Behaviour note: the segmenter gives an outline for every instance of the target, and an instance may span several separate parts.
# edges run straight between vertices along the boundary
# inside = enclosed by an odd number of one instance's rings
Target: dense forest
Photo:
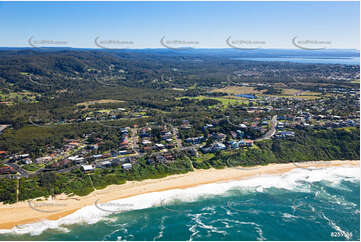
[[[288,63],[249,61],[236,59],[243,55],[239,52],[186,51],[154,50],[119,50],[115,51],[103,50],[63,50],[45,51],[30,49],[0,51],[0,87],[9,88],[16,91],[20,91],[24,89],[47,94],[66,89],[96,89],[103,85],[112,86],[154,88],[178,88],[191,86],[195,84],[201,87],[221,86],[227,83],[229,74],[233,73],[232,82],[281,82],[294,87],[309,89],[314,86],[295,81],[294,79],[307,80],[308,83],[327,83],[337,87],[358,87],[354,84],[341,82],[338,80],[329,80],[323,77],[335,73],[359,73],[359,66],[354,66]],[[239,75],[243,72],[249,72],[256,75]],[[304,55],[309,53],[299,53]],[[273,56],[268,54],[263,56]]]

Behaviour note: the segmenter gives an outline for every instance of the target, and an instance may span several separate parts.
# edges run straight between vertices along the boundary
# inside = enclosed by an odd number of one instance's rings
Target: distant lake
[[[250,99],[254,99],[256,97],[254,95],[250,94],[238,94],[234,96],[241,97],[242,97]]]
[[[230,58],[233,60],[243,60],[264,61],[270,61],[287,62],[302,63],[323,64],[341,64],[356,65],[360,65],[360,57],[278,57],[272,58],[274,57],[262,58],[263,57],[257,58],[253,58],[244,57],[240,58]]]

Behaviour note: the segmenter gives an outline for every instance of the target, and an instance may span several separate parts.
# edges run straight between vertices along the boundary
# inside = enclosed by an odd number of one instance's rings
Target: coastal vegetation
[[[111,184],[121,184],[130,181],[161,178],[170,175],[190,172],[194,168],[199,169],[220,168],[240,166],[246,167],[260,165],[266,165],[272,163],[281,163],[305,161],[330,160],[356,160],[360,159],[360,145],[359,141],[360,137],[358,128],[349,128],[347,129],[341,129],[314,131],[301,131],[293,138],[282,140],[268,140],[255,143],[257,148],[247,148],[231,151],[223,151],[213,154],[200,155],[199,157],[189,157],[184,153],[174,162],[163,164],[164,163],[148,164],[146,159],[141,159],[135,164],[131,170],[127,171],[118,166],[102,169],[94,169],[96,171],[84,174],[79,168],[67,173],[58,173],[55,171],[50,171],[38,176],[19,179],[19,184],[18,201],[30,199],[53,196],[57,194],[65,193],[70,196],[75,195],[83,196],[88,194],[97,189],[102,189]],[[17,201],[16,184],[16,180],[0,178],[0,201],[6,203],[13,203]]]

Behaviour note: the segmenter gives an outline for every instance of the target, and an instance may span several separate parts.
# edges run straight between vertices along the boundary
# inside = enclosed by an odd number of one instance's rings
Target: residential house
[[[26,158],[22,160],[21,163],[24,164],[29,165],[27,164],[32,164],[32,160],[30,158]]]
[[[151,152],[153,149],[153,147],[151,146],[145,146],[142,148],[143,152]]]
[[[196,144],[200,144],[204,139],[204,137],[202,136],[198,137],[194,137],[185,139],[186,144],[187,143]]]
[[[130,163],[124,163],[123,165],[122,163],[122,167],[124,170],[128,170],[132,169],[132,164]]]
[[[146,146],[146,145],[150,145],[153,143],[149,140],[145,139],[143,139],[142,144]]]
[[[164,153],[163,156],[165,159],[170,160],[174,160],[174,157],[172,153]]]
[[[282,132],[277,132],[275,135],[276,138],[282,138],[293,137],[295,136],[295,132],[291,131],[280,131]]]
[[[244,132],[240,130],[236,130],[237,136],[237,138],[243,139],[245,134]]]
[[[15,171],[12,167],[8,166],[2,166],[4,167],[0,167],[0,174],[7,174],[16,173]]]
[[[77,164],[81,164],[84,160],[84,158],[83,157],[79,157],[78,155],[74,156],[71,156],[67,158],[69,160],[76,163]]]
[[[111,157],[111,153],[104,153],[103,156],[105,158],[110,158]]]
[[[39,164],[47,162],[53,159],[51,158],[53,157],[47,156],[43,157],[37,158],[36,157],[35,162]]]
[[[212,147],[211,151],[214,152],[222,150],[225,150],[226,148],[226,146],[222,143],[215,143]]]
[[[198,151],[196,149],[192,148],[188,150],[187,149],[187,153],[192,156],[198,157]]]
[[[226,135],[222,133],[214,133],[212,134],[213,138],[214,138],[219,141],[223,141],[226,137]]]
[[[108,161],[103,161],[99,163],[98,162],[97,167],[102,168],[110,167],[112,164],[112,162]]]
[[[165,148],[166,147],[162,144],[159,143],[155,144],[155,145],[158,150],[161,150]]]
[[[94,171],[94,167],[91,165],[82,165],[81,168],[84,172],[90,172]]]

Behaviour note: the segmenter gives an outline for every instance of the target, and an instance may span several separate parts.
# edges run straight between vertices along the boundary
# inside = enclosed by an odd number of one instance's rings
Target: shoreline
[[[16,226],[21,225],[39,222],[43,220],[57,220],[71,214],[84,207],[93,205],[98,202],[103,203],[144,194],[159,192],[177,189],[185,189],[202,185],[216,183],[221,183],[239,180],[249,179],[249,178],[267,175],[279,175],[290,171],[294,169],[299,169],[312,167],[321,168],[344,166],[360,166],[360,160],[337,160],[335,161],[314,161],[306,162],[270,164],[266,166],[258,166],[241,169],[227,167],[223,169],[215,169],[213,168],[205,170],[198,169],[184,174],[173,175],[158,179],[148,179],[141,181],[128,181],[124,184],[118,185],[111,185],[101,190],[97,190],[85,196],[80,197],[78,196],[69,197],[63,194],[57,195],[55,200],[49,199],[45,201],[23,201],[12,204],[4,204],[0,203],[0,229],[11,229]]]

